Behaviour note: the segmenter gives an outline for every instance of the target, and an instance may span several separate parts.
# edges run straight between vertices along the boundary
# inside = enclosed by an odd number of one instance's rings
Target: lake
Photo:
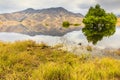
[[[1,41],[10,42],[18,41],[27,40],[32,40],[38,42],[42,42],[47,43],[47,44],[52,46],[59,43],[72,44],[70,45],[76,44],[76,45],[80,43],[83,45],[88,45],[88,43],[85,36],[83,34],[81,30],[79,31],[75,31],[68,33],[61,37],[57,36],[41,35],[31,36],[17,33],[13,33],[1,32],[0,35],[0,39]],[[94,46],[97,47],[104,49],[105,48],[116,48],[114,49],[120,48],[120,28],[117,28],[115,34],[110,37],[106,37],[102,39],[104,40],[98,42],[97,45]],[[92,45],[90,42],[89,45]]]

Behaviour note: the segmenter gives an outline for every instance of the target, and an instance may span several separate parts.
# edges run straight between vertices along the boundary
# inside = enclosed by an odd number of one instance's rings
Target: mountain
[[[78,13],[73,13],[61,7],[56,7],[58,8],[52,8],[42,9],[36,10],[32,8],[28,8],[28,9],[16,12],[3,14],[0,14],[0,32],[13,32],[22,33],[30,35],[37,35],[41,34],[48,35],[59,36],[63,35],[68,32],[75,30],[80,30],[80,29],[82,25],[82,20],[84,16],[82,14]],[[68,28],[66,28],[62,27],[62,23],[65,21],[67,21],[71,24],[81,24],[81,26],[78,26],[72,25]]]

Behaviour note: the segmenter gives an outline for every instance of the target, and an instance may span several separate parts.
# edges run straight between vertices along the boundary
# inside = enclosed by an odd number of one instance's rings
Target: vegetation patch
[[[64,21],[62,24],[63,27],[65,28],[69,28],[70,24],[68,21]]]
[[[116,60],[111,58],[105,58],[99,59],[95,58],[91,59],[90,56],[83,54],[79,56],[78,56],[66,51],[60,50],[55,47],[50,47],[43,43],[41,44],[37,44],[33,41],[17,41],[19,42],[9,43],[0,42],[0,80],[119,80],[120,78],[120,69],[119,71],[120,65],[120,60]]]
[[[74,23],[76,24],[72,24],[75,26],[80,26],[82,24]]]
[[[69,28],[70,26],[70,25],[74,26],[78,26],[82,25],[77,23],[73,24],[69,23],[68,21],[64,21],[62,24],[63,27],[65,28]]]
[[[106,13],[106,12],[105,10],[101,8],[99,4],[98,4],[94,7],[90,7],[90,9],[89,9],[87,14],[86,14],[84,19],[83,20],[83,24],[84,22],[85,26],[82,30],[82,31],[86,37],[88,41],[88,42],[92,42],[94,44],[98,44],[96,43],[104,38],[102,37],[109,37],[114,34],[116,30],[116,26],[117,18],[113,13]]]

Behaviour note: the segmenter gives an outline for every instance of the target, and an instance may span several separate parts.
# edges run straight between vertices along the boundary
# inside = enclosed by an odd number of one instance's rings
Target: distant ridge
[[[79,13],[74,13],[69,11],[62,7],[54,7],[50,8],[38,9],[28,8],[24,10],[18,12],[25,13],[32,13],[30,14],[35,13],[44,13],[42,12],[51,13],[55,13],[64,12],[73,14],[77,14],[81,16],[81,17],[85,17],[81,14]]]

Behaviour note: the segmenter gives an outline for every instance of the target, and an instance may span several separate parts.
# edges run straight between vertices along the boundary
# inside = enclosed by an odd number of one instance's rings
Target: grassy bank
[[[78,56],[73,54],[66,51],[58,50],[57,48],[46,46],[48,45],[42,44],[36,44],[35,42],[31,41],[21,41],[23,42],[7,43],[0,42],[0,80],[120,80],[120,61],[110,58],[105,58],[99,59],[95,58],[93,59],[89,59],[90,55],[84,55]]]

